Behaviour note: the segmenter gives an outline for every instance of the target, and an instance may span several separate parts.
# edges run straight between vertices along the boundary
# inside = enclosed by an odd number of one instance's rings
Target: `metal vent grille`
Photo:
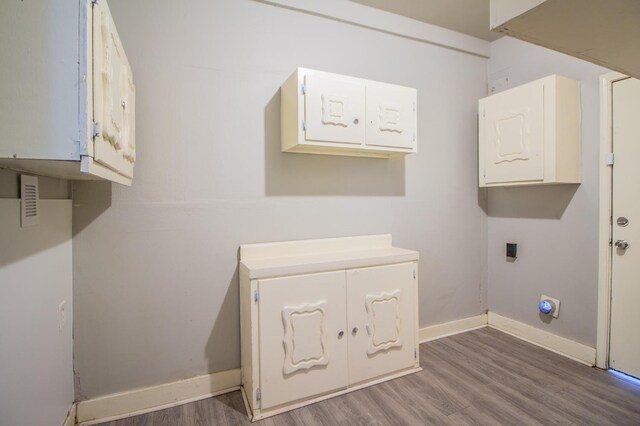
[[[21,227],[36,225],[39,221],[39,197],[38,178],[34,176],[21,175]]]

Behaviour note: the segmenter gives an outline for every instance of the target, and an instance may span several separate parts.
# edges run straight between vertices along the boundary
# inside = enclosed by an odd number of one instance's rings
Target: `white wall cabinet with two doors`
[[[552,75],[493,95],[479,101],[479,187],[533,185],[567,183],[581,183],[581,141],[580,82],[558,75]]]
[[[242,379],[245,398],[253,421],[360,387],[419,370],[417,284],[417,252],[391,247],[391,235],[383,235],[241,246],[241,283]]]
[[[417,89],[302,68],[298,68],[281,87],[281,124],[282,152],[290,152],[387,158],[391,156],[417,152]]]
[[[106,0],[41,0],[32,2],[6,1],[0,3],[0,44],[3,54],[3,77],[0,81],[0,125],[3,135],[0,145],[0,166],[31,173],[69,179],[105,179],[127,185],[131,184],[136,157],[135,138],[135,90],[131,69],[111,15]]]

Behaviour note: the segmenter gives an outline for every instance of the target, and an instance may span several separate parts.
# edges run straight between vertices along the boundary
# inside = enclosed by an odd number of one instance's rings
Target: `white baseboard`
[[[79,402],[73,405],[63,426],[73,426],[75,420],[81,426],[86,426],[134,416],[207,398],[240,389],[241,380],[241,369],[234,369],[155,386],[128,391]],[[596,349],[495,313],[488,313],[419,329],[419,339],[422,343],[488,326],[559,354],[591,366],[595,364]]]
[[[419,329],[419,341],[422,343],[441,338],[465,332],[484,327],[487,325],[487,314],[481,314],[476,316],[435,325]]]
[[[241,381],[241,369],[233,369],[160,385],[128,391],[79,402],[77,406],[77,421],[79,425],[84,426],[125,418],[175,406],[222,394],[239,389]]]
[[[71,407],[63,424],[63,426],[74,426],[76,425],[76,421],[77,405],[75,402]]]
[[[488,312],[488,325],[491,327],[533,344],[590,366],[595,365],[596,349],[588,346],[529,325],[500,315],[493,312]]]

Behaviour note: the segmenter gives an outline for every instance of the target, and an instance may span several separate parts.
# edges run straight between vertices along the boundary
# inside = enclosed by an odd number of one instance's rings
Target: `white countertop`
[[[338,270],[377,266],[416,261],[419,257],[419,252],[390,246],[388,247],[378,247],[369,249],[351,250],[339,250],[314,254],[292,255],[280,257],[248,259],[243,260],[239,263],[248,273],[250,279],[258,279],[283,276],[323,272]]]

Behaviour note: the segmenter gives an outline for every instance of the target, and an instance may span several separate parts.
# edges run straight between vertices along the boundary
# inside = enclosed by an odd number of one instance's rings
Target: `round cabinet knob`
[[[352,334],[355,336],[358,332],[358,328],[356,327],[355,326],[352,330]]]
[[[354,125],[358,125],[359,123],[359,119],[357,118],[356,117],[353,121]]]
[[[626,240],[617,240],[615,243],[615,247],[622,250],[626,250],[630,245]]]
[[[344,335],[344,331],[339,331],[338,336],[338,338],[342,338]]]

